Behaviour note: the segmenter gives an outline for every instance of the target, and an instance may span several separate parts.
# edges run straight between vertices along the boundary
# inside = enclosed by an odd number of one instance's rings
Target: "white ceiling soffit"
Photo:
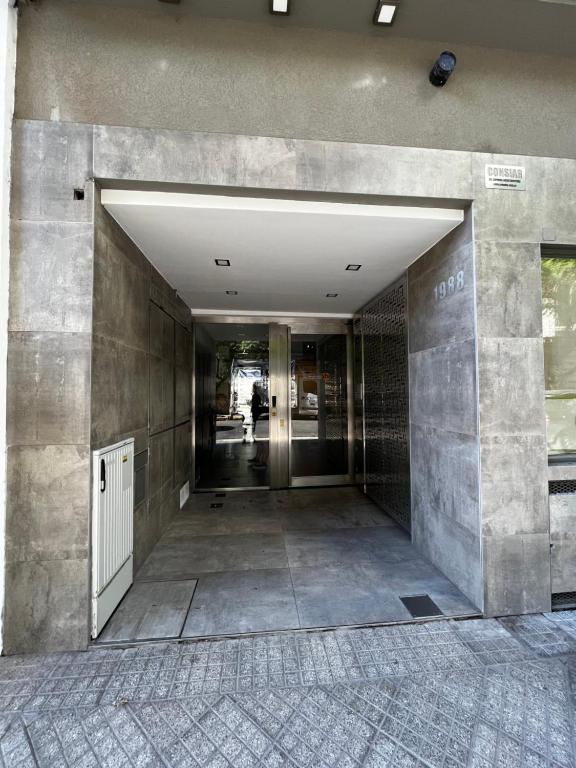
[[[410,264],[464,220],[462,210],[332,203],[322,202],[120,190],[102,190],[102,204],[191,308],[198,313],[217,312],[305,315],[349,316],[402,274]],[[349,264],[362,264],[360,271],[346,271]],[[230,260],[230,266],[216,266],[216,259]]]

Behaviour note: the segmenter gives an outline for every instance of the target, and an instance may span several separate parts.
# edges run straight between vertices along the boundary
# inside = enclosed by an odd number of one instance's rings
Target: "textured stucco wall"
[[[95,224],[91,406],[91,448],[97,449],[129,437],[135,437],[135,454],[148,450],[146,497],[134,510],[134,569],[138,569],[179,507],[179,489],[185,482],[191,480],[191,387],[192,365],[191,324],[190,311],[114,220],[99,204],[97,193]]]
[[[483,574],[481,553],[480,486],[474,256],[472,212],[468,209],[464,223],[411,266],[408,272],[408,295],[411,475],[412,485],[412,530],[414,543],[436,566],[456,584],[479,609],[483,609]]]
[[[576,60],[462,46],[443,41],[435,43],[379,36],[363,36],[338,32],[213,19],[133,9],[48,0],[23,9],[19,37],[16,116],[24,118],[302,138],[568,157],[576,157],[576,136],[572,127],[576,110]],[[453,46],[459,56],[458,70],[446,89],[435,89],[428,83],[427,72],[441,50]]]

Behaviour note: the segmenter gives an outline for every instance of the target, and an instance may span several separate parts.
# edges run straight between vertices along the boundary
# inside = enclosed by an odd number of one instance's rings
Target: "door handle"
[[[100,489],[101,493],[105,492],[106,488],[106,469],[105,460],[101,458],[100,467]]]
[[[272,396],[272,407],[275,408],[276,408],[276,402],[277,398],[274,394],[274,396]]]

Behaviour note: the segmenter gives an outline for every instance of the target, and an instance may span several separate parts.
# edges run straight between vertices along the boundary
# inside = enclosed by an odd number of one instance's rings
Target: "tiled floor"
[[[444,620],[431,623],[357,629],[280,633],[242,638],[143,645],[123,650],[103,647],[84,652],[0,658],[0,765],[4,768],[199,768],[289,767],[310,768],[574,768],[576,763],[574,735],[576,682],[576,613],[569,612],[512,620]]]
[[[136,576],[136,584],[100,637],[103,642],[127,640],[136,629],[140,640],[147,626],[154,632],[150,637],[195,637],[302,628],[325,627],[411,620],[411,615],[399,599],[403,595],[428,594],[446,616],[475,615],[477,611],[458,589],[414,549],[407,534],[354,487],[270,491],[258,491],[195,495],[176,518]],[[159,635],[158,610],[151,616],[145,597],[146,583],[150,584],[151,604],[173,603],[164,635]],[[139,591],[140,601],[130,600],[135,589]],[[146,618],[139,618],[137,608],[146,609]],[[188,594],[189,611],[182,613]],[[170,596],[171,584],[179,595]]]

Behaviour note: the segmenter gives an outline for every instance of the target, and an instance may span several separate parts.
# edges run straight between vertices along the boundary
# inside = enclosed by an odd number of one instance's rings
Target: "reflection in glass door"
[[[291,420],[291,467],[292,485],[309,485],[347,481],[349,475],[348,372],[348,336],[343,332],[334,334],[293,334],[291,338],[290,404]]]
[[[269,454],[269,350],[268,325],[225,323],[198,323],[195,327],[195,446],[196,488],[200,490],[232,488],[247,488],[268,486],[270,477]]]

